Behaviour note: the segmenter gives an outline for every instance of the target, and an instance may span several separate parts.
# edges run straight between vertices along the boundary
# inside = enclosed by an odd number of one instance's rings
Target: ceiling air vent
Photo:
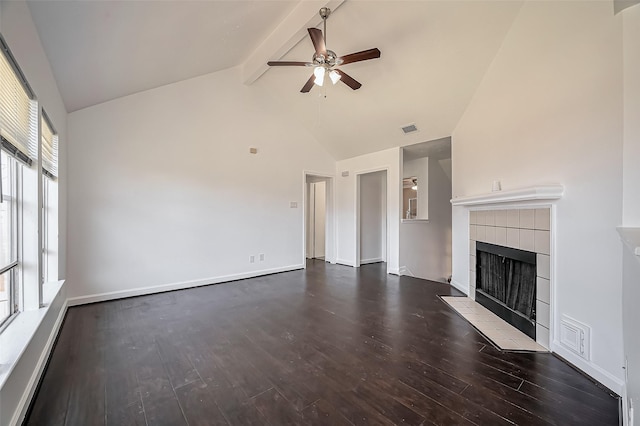
[[[406,134],[407,134],[418,131],[418,130],[415,124],[410,124],[405,126],[404,126],[401,128],[405,135]]]

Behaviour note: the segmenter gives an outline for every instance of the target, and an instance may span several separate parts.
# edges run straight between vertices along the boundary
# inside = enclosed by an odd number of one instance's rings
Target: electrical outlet
[[[250,257],[250,263],[255,263],[255,257],[256,256],[252,255]]]
[[[260,254],[259,256],[259,260],[262,261],[266,260],[265,259],[265,255],[264,254]]]

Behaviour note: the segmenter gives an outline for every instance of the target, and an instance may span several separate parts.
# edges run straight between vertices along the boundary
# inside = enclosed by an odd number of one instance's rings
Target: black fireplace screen
[[[479,289],[501,302],[509,308],[520,313],[531,320],[535,320],[536,276],[536,265],[485,251],[479,251],[477,260],[480,266],[478,270],[479,275],[478,280]]]

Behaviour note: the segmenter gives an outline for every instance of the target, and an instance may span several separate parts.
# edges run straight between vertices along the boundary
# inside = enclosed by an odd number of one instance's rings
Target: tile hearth
[[[547,349],[514,327],[504,321],[496,315],[475,301],[467,297],[441,296],[442,300],[450,306],[474,326],[479,331],[496,346],[502,350],[523,351],[532,351],[547,352]]]

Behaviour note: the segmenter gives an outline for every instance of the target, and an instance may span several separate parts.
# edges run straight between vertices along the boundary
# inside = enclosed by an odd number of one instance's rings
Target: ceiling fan
[[[334,67],[371,59],[379,58],[381,54],[380,50],[376,48],[358,52],[339,57],[333,51],[326,49],[326,22],[331,12],[330,8],[322,7],[319,12],[324,24],[324,32],[316,28],[308,28],[309,35],[314,46],[315,52],[311,62],[279,61],[270,61],[266,64],[270,66],[301,66],[314,67],[313,73],[301,90],[302,94],[310,91],[314,84],[323,86],[326,74],[334,85],[340,80],[355,91],[363,85],[357,81],[343,71]]]

